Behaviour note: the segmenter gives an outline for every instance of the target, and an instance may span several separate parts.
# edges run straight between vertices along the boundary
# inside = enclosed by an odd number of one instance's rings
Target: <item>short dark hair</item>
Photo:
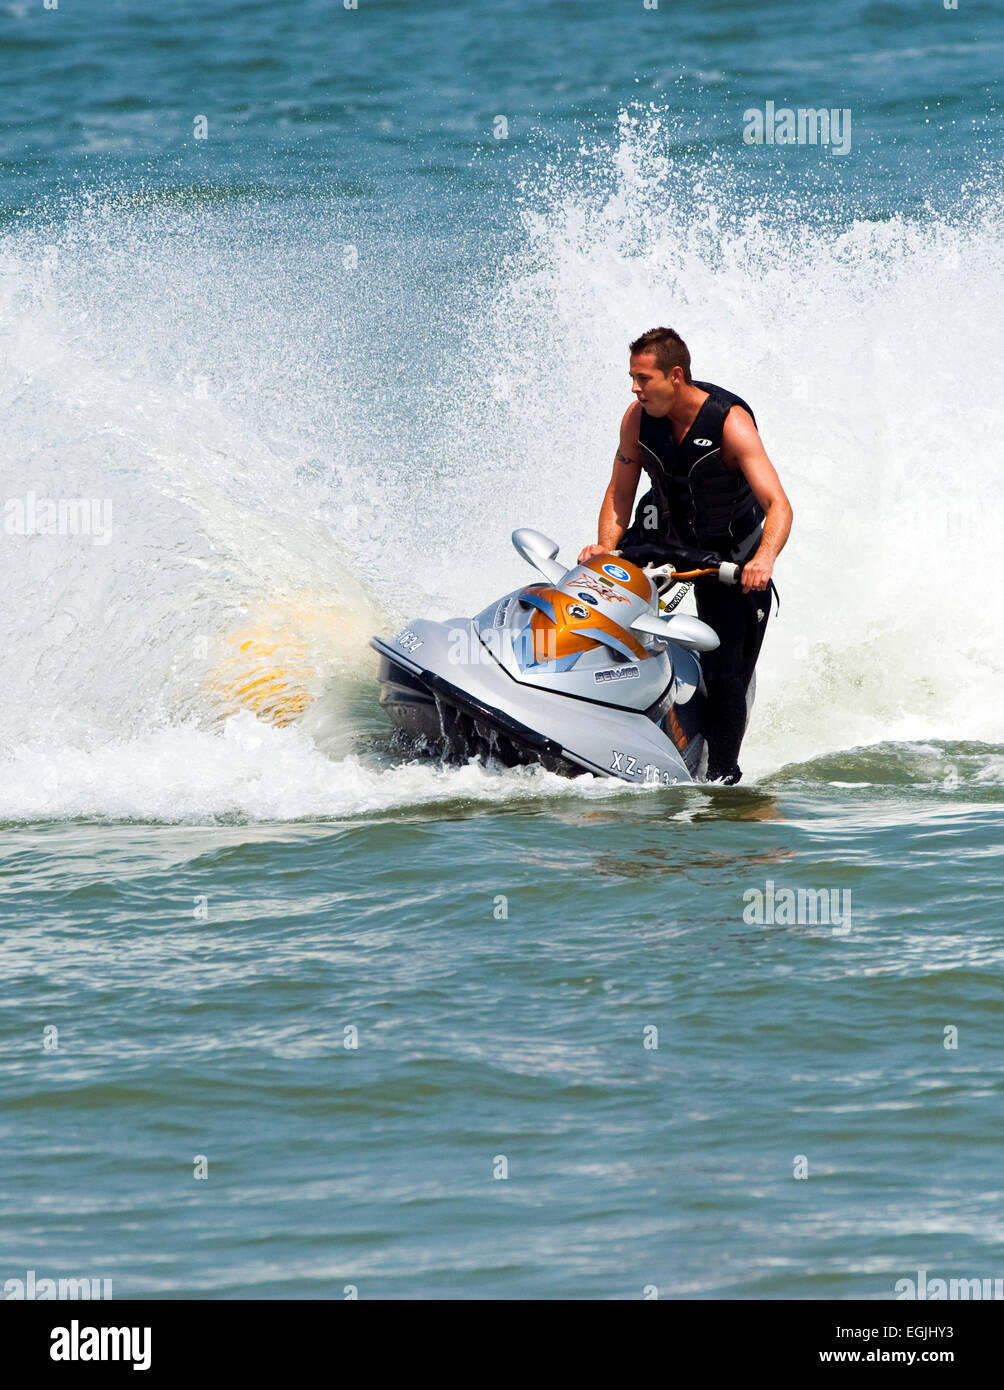
[[[682,368],[686,384],[692,385],[690,354],[686,344],[676,331],[667,327],[658,327],[644,333],[629,345],[630,354],[653,353],[657,366],[664,375],[668,375],[673,367],[678,366]]]

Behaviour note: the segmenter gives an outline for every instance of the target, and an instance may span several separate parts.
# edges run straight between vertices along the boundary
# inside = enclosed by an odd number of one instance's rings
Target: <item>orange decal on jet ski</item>
[[[632,634],[595,609],[558,589],[538,585],[529,590],[550,603],[555,619],[539,610],[535,611],[531,620],[535,661],[552,661],[606,644],[592,634],[601,633],[611,636],[620,648],[625,648],[638,660],[647,660],[654,654],[641,645]]]
[[[586,566],[605,579],[610,580],[646,600],[650,598],[653,588],[651,580],[639,567],[620,557],[608,554],[593,557],[585,562]]]
[[[668,721],[670,733],[674,743],[681,753],[685,751],[689,741],[686,733],[682,727],[677,716],[675,709],[671,707],[669,713]]]
[[[575,581],[576,586],[601,597],[608,601],[612,601],[620,603],[630,603],[632,599],[628,593],[621,593],[617,591],[617,585],[607,579],[605,583],[591,576],[587,578],[579,574]]]

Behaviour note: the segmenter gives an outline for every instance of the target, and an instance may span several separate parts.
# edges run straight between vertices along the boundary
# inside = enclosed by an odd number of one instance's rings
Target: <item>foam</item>
[[[629,392],[625,344],[641,330],[669,322],[688,337],[697,372],[749,398],[795,510],[795,530],[775,574],[783,597],[758,666],[758,701],[742,760],[748,779],[853,746],[935,739],[1004,744],[1002,613],[979,569],[991,563],[1002,522],[994,471],[1004,427],[1004,401],[977,386],[1004,349],[1004,327],[989,289],[1004,276],[1001,198],[972,194],[964,215],[843,222],[793,205],[750,204],[724,165],[673,162],[664,118],[625,115],[614,145],[593,144],[528,181],[519,200],[520,244],[476,284],[436,284],[453,302],[453,336],[403,344],[397,366],[378,328],[389,313],[418,324],[429,288],[414,274],[415,245],[391,246],[380,283],[342,273],[342,245],[321,219],[290,208],[269,240],[247,209],[164,207],[91,195],[50,223],[27,223],[0,238],[0,351],[11,366],[0,388],[7,430],[1,501],[26,496],[111,499],[116,529],[109,545],[78,537],[0,535],[5,696],[0,813],[11,819],[96,814],[164,819],[241,814],[274,818],[361,813],[424,799],[556,794],[551,777],[393,766],[346,714],[339,736],[309,738],[302,729],[264,730],[261,743],[220,704],[212,673],[235,633],[296,630],[297,697],[373,676],[365,636],[420,612],[442,617],[473,611],[525,575],[508,533],[525,524],[555,536],[567,561],[591,538]]]

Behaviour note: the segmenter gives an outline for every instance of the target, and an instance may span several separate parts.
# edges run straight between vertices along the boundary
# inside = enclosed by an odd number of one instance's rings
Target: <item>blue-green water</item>
[[[1002,1276],[1001,616],[994,599],[1003,413],[993,369],[1004,348],[1000,82],[1004,21],[988,4],[615,6],[514,0],[490,6],[185,3],[61,3],[0,8],[0,363],[4,725],[0,738],[0,1283],[26,1275],[112,1278],[116,1297],[598,1297],[892,1298],[898,1279]],[[367,636],[416,614],[473,611],[523,577],[507,535],[521,523],[553,533],[566,556],[591,539],[628,394],[626,342],[660,321],[685,333],[698,371],[749,398],[795,509],[738,788],[655,791],[474,765],[450,769],[402,758],[377,707]],[[850,111],[851,148],[744,144],[744,112],[766,104]],[[92,499],[111,530],[55,535],[17,523],[30,499]],[[274,728],[235,694],[259,677],[293,720]],[[794,922],[779,906],[802,890]]]

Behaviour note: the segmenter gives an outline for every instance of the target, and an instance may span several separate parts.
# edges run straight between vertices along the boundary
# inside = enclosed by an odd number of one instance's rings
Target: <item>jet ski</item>
[[[675,785],[702,780],[707,764],[703,722],[705,690],[698,653],[716,649],[720,642],[712,628],[694,616],[671,611],[684,591],[669,593],[677,585],[694,581],[738,583],[741,566],[727,562],[683,574],[664,564],[642,566],[617,550],[566,568],[557,558],[559,545],[535,530],[522,527],[511,534],[516,550],[540,578],[497,599],[476,615],[443,622],[417,618],[390,637],[372,637],[369,644],[379,655],[380,704],[409,744],[452,761],[493,758],[508,766],[533,763],[569,775],[592,774],[638,784]],[[747,697],[747,717],[753,696],[752,685]]]

